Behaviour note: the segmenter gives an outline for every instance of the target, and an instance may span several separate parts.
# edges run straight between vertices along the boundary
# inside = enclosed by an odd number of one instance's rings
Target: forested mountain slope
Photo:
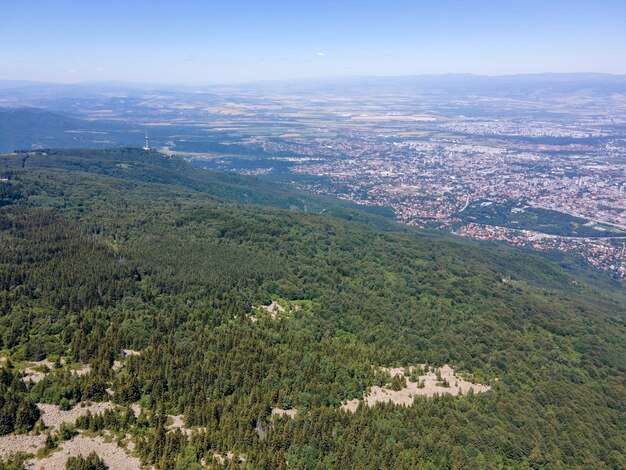
[[[486,247],[446,237],[417,233],[343,203],[306,195],[254,179],[200,172],[179,160],[127,149],[111,151],[54,151],[44,155],[19,154],[0,157],[0,193],[0,348],[14,366],[4,362],[0,387],[0,434],[28,431],[37,419],[34,403],[57,403],[69,408],[87,400],[113,401],[118,408],[99,418],[87,417],[77,426],[130,436],[143,463],[162,468],[192,468],[192,462],[219,465],[213,453],[241,455],[224,464],[252,468],[574,468],[617,468],[626,466],[625,303],[619,290],[592,286],[538,257],[501,247]],[[491,391],[460,396],[416,397],[412,408],[388,404],[342,412],[341,403],[362,396],[370,387],[390,380],[379,368],[413,366],[424,363],[436,367],[449,364],[474,382],[490,385]],[[36,384],[20,380],[19,363],[44,359],[91,366],[87,374],[74,374],[60,362]],[[168,429],[167,416],[182,414],[190,435]],[[297,409],[295,418],[272,416],[272,408]],[[284,308],[275,316],[257,307],[274,301]],[[142,406],[140,417],[131,419],[130,405]],[[123,358],[123,349],[141,352]]]

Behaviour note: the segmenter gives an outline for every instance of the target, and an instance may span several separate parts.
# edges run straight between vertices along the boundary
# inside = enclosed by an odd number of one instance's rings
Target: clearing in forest
[[[32,459],[26,463],[26,468],[35,470],[46,469],[64,469],[69,457],[81,455],[85,457],[94,452],[103,459],[109,470],[139,470],[141,467],[139,458],[131,456],[122,448],[117,446],[114,442],[107,442],[102,436],[89,437],[78,435],[70,440],[63,442],[58,450],[41,459]]]
[[[456,375],[451,367],[447,364],[436,370],[432,370],[424,365],[420,366],[422,374],[418,376],[416,381],[411,381],[409,377],[419,370],[412,367],[405,370],[410,374],[408,378],[404,368],[383,368],[382,370],[389,373],[392,378],[392,385],[395,381],[400,387],[384,386],[373,386],[362,400],[358,399],[349,400],[341,406],[344,411],[355,412],[361,401],[368,406],[389,402],[406,406],[412,406],[415,396],[424,396],[429,397],[446,394],[452,395],[467,394],[470,390],[474,393],[481,393],[489,391],[491,387],[487,385],[471,383]]]
[[[271,412],[271,416],[274,417],[284,417],[295,418],[297,414],[297,410],[292,408],[293,409],[272,408]]]
[[[21,379],[25,382],[29,382],[38,383],[53,369],[58,365],[47,359],[28,363],[19,369],[26,375]],[[73,375],[82,376],[89,374],[91,371],[91,366],[84,364],[69,364],[69,370]],[[62,357],[59,362],[60,367],[64,367],[68,364]]]
[[[279,314],[285,313],[285,308],[281,305],[276,302],[277,301],[273,301],[268,305],[261,305],[257,307],[253,307],[253,313],[249,314],[248,317],[255,324],[258,320],[258,314],[264,312],[270,315],[271,320],[276,320]]]
[[[37,405],[41,412],[41,417],[46,427],[56,429],[58,429],[63,422],[73,425],[79,417],[83,416],[90,412],[93,414],[99,414],[106,410],[113,409],[113,404],[110,402],[83,402],[66,411],[60,409],[58,405],[45,404],[41,403]]]

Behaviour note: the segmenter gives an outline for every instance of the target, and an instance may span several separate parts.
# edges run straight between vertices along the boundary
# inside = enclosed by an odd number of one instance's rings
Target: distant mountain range
[[[467,74],[423,75],[388,77],[340,77],[312,80],[267,81],[234,85],[195,86],[106,82],[67,84],[9,80],[0,80],[0,151],[48,147],[87,147],[98,148],[140,145],[144,128],[138,124],[152,120],[174,122],[181,115],[193,120],[201,116],[189,114],[189,109],[180,112],[180,103],[200,103],[196,112],[201,113],[204,106],[217,106],[245,101],[262,101],[263,94],[292,97],[297,100],[309,96],[340,96],[361,100],[364,96],[383,101],[391,96],[414,97],[417,104],[441,108],[453,114],[473,115],[470,108],[480,107],[484,115],[516,112],[522,101],[538,105],[555,99],[559,106],[590,106],[611,106],[615,98],[626,94],[626,75],[580,73],[576,74],[533,74],[498,76],[483,76]],[[168,140],[167,131],[162,137]]]
[[[0,80],[0,97],[8,93],[26,96],[43,95],[82,97],[112,93],[133,96],[157,92],[170,92],[179,93],[202,92],[208,93],[220,90],[237,89],[280,88],[285,91],[325,89],[331,86],[333,91],[366,87],[371,90],[382,89],[402,89],[417,87],[424,89],[439,89],[451,92],[472,92],[499,93],[507,91],[514,94],[538,90],[548,90],[557,93],[570,93],[582,90],[591,91],[595,93],[626,93],[626,75],[595,73],[546,73],[501,75],[493,76],[455,73],[453,74],[432,74],[397,76],[362,76],[332,77],[316,79],[268,80],[235,84],[194,85],[142,83],[114,81],[71,83],[56,83],[14,80]]]

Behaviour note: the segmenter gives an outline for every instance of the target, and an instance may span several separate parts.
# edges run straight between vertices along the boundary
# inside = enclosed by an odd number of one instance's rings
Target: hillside
[[[64,150],[0,156],[0,194],[0,356],[5,357],[0,384],[0,435],[30,431],[39,417],[35,404],[80,410],[85,401],[103,402],[101,415],[85,415],[75,423],[86,440],[98,434],[133,449],[135,457],[158,468],[197,468],[200,462],[246,468],[618,468],[626,466],[626,384],[626,302],[619,287],[593,285],[539,257],[504,247],[476,244],[445,236],[410,230],[350,204],[306,194],[258,179],[200,171],[180,160],[130,149],[102,151]],[[406,378],[415,394],[412,406],[365,403],[369,390],[404,391]],[[432,387],[462,389],[444,378],[474,385],[471,392],[433,396],[420,390],[419,364],[432,366]],[[38,382],[19,380],[26,367],[40,367]],[[55,430],[50,437],[63,447],[65,436]],[[385,368],[406,368],[404,379]],[[361,404],[350,412],[344,407],[356,398]],[[448,363],[457,375],[443,375]]]

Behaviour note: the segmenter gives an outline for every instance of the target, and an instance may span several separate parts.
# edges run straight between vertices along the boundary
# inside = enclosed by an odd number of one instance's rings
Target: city
[[[203,470],[626,469],[626,0],[426,1],[119,1],[93,2],[28,0],[3,3],[0,39],[0,470]]]
[[[163,153],[182,157],[201,167],[261,177],[291,184],[301,189],[390,210],[393,218],[408,225],[440,229],[463,237],[503,242],[543,252],[571,254],[617,279],[625,279],[626,205],[626,101],[615,90],[614,78],[596,78],[593,87],[584,82],[573,91],[570,76],[540,77],[521,91],[502,78],[506,91],[490,92],[494,78],[474,77],[475,86],[458,90],[458,84],[467,82],[467,76],[441,78],[441,83],[422,77],[395,81],[391,79],[347,82],[340,90],[320,84],[292,84],[283,88],[271,85],[191,87],[175,90],[121,90],[85,98],[67,100],[61,89],[42,97],[0,91],[2,106],[31,106],[74,115],[83,120],[72,120],[61,134],[48,131],[30,147],[139,145],[148,131],[151,143]]]
[[[353,201],[363,205],[389,207],[398,221],[414,226],[436,228],[474,239],[499,241],[544,252],[563,252],[573,254],[618,279],[626,278],[624,246],[626,239],[626,121],[615,107],[613,116],[594,117],[578,109],[553,119],[467,117],[454,114],[445,116],[438,108],[408,110],[409,105],[399,99],[384,112],[380,102],[350,103],[351,108],[363,106],[359,112],[346,113],[347,104],[320,97],[312,108],[295,113],[276,108],[262,111],[263,131],[271,130],[271,136],[240,134],[239,121],[253,117],[220,117],[209,125],[222,131],[228,128],[231,138],[218,152],[176,152],[201,166],[289,181],[301,189]],[[172,151],[180,147],[172,146],[163,150]]]

